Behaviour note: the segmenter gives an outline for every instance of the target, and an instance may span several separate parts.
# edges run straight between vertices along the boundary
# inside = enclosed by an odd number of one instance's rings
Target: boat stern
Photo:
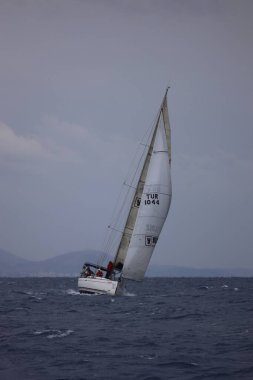
[[[102,294],[115,295],[116,293],[117,288],[118,284],[118,281],[112,280],[106,278],[94,276],[90,276],[88,277],[80,277],[78,280],[78,288],[80,293],[91,294]]]

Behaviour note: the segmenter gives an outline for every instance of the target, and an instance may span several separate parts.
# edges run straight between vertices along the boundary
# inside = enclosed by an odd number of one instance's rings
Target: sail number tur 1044
[[[154,204],[159,205],[159,197],[157,193],[147,193],[146,196],[147,199],[145,199],[144,204],[147,205]]]
[[[148,193],[144,195],[146,195],[146,199],[144,200],[144,204],[146,205],[150,205],[152,204],[157,205],[161,204],[159,202],[159,195],[156,193]],[[134,207],[140,207],[141,202],[141,198],[137,196],[135,199],[134,203]]]

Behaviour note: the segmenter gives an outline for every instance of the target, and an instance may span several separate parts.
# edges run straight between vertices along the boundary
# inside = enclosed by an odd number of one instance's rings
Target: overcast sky
[[[102,249],[105,231],[130,162],[139,142],[155,116],[167,85],[171,86],[168,98],[172,136],[172,169],[173,195],[171,209],[151,262],[199,267],[253,267],[253,8],[253,2],[249,0],[102,0],[73,1],[56,0],[48,1],[0,0],[0,247],[24,258],[39,260],[74,250]]]

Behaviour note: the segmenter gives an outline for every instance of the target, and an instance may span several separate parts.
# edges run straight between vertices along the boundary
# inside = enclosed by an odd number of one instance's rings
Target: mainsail
[[[135,280],[141,280],[144,276],[155,246],[167,215],[170,205],[172,192],[171,187],[170,167],[171,159],[171,137],[167,105],[167,89],[166,91],[154,129],[153,133],[136,189],[121,239],[115,258],[114,264],[116,268],[122,269],[122,277]]]

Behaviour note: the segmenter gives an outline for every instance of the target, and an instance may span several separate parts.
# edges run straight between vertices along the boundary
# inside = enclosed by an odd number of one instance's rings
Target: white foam
[[[36,335],[40,335],[51,331],[52,330],[41,330],[43,331],[37,330],[39,331],[36,331],[32,334]]]
[[[69,295],[79,295],[81,294],[77,291],[72,289],[69,289],[65,292]]]
[[[135,297],[136,295],[136,294],[129,292],[125,289],[124,289],[122,293],[122,296],[131,297]]]
[[[48,329],[46,329],[44,330],[39,331],[41,330],[34,331],[33,335],[47,335],[48,340],[49,339],[58,338],[62,338],[67,336],[74,332],[75,331],[68,329],[69,330],[64,330]]]
[[[74,332],[73,330],[69,330],[63,331],[57,330],[57,332],[53,334],[48,335],[47,338],[49,339],[58,338],[62,338],[67,336]]]
[[[32,298],[40,301],[40,300],[44,299],[41,296],[46,294],[43,292],[38,292],[28,291],[23,293],[30,296],[30,298]]]
[[[31,298],[32,298],[39,301],[43,299],[40,297],[38,297],[34,295],[32,295]]]

